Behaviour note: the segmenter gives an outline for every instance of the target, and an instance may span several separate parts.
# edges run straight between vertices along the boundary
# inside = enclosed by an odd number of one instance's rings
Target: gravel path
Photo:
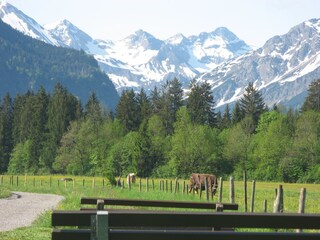
[[[12,197],[5,199],[0,199],[0,231],[6,231],[25,226],[30,226],[34,220],[36,220],[39,215],[44,212],[55,208],[59,202],[65,198],[62,196],[50,194],[42,194],[22,192],[13,192]]]

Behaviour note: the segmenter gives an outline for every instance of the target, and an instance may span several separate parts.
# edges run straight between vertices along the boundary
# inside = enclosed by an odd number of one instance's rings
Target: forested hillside
[[[99,103],[95,94],[91,95],[88,101],[82,106],[77,98],[60,85],[56,85],[52,95],[41,89],[35,93],[31,92],[12,98],[8,95],[2,99],[0,106],[0,171],[12,174],[35,174],[52,173],[82,175],[105,176],[111,181],[130,172],[136,172],[139,177],[187,177],[193,172],[213,173],[219,176],[234,175],[237,179],[242,178],[243,171],[247,171],[248,177],[257,180],[295,182],[320,182],[320,97],[320,80],[313,82],[309,87],[309,92],[302,109],[298,112],[278,106],[268,110],[259,92],[250,82],[243,97],[231,111],[228,106],[222,113],[214,110],[215,103],[208,83],[191,83],[187,101],[183,99],[181,83],[176,79],[166,83],[159,89],[155,88],[148,97],[143,89],[139,93],[129,90],[122,93],[114,115],[106,111]]]
[[[74,95],[84,102],[88,100],[91,93],[95,92],[98,98],[103,105],[109,109],[114,109],[119,98],[114,86],[110,80],[105,74],[101,72],[95,59],[82,51],[78,51],[70,49],[52,46],[26,36],[19,32],[13,29],[8,25],[0,21],[0,82],[1,86],[0,91],[0,97],[4,96],[8,93],[12,96],[26,93],[28,90],[33,91],[38,91],[42,85],[48,92],[52,92],[56,84],[60,83],[70,91]]]

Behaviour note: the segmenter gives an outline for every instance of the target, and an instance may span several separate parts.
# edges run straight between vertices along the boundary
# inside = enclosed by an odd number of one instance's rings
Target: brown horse
[[[209,187],[209,191],[214,195],[216,193],[218,186],[218,184],[217,179],[215,175],[206,174],[192,173],[190,177],[190,186],[189,191],[190,193],[192,189],[198,193],[198,190],[204,190],[206,181],[207,181],[208,187]]]

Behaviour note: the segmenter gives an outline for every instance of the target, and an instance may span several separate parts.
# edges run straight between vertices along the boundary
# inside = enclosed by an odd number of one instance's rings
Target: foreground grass
[[[7,188],[2,186],[0,186],[0,198],[6,198],[10,196],[11,195],[11,191]]]
[[[78,209],[81,207],[80,202],[80,197],[98,197],[121,198],[139,199],[162,200],[191,201],[206,201],[204,195],[200,200],[199,195],[187,194],[183,194],[181,185],[178,193],[174,193],[169,186],[167,191],[159,191],[159,180],[154,180],[154,189],[152,189],[151,181],[149,181],[149,188],[147,193],[145,180],[143,180],[141,192],[137,184],[133,185],[131,190],[112,187],[101,178],[76,177],[75,183],[69,182],[65,183],[60,181],[61,176],[55,176],[50,178],[45,176],[31,177],[25,178],[24,176],[14,179],[13,183],[9,181],[9,176],[4,176],[2,183],[1,181],[0,191],[8,192],[13,191],[23,191],[41,193],[51,193],[65,196],[65,201],[61,202],[57,208],[68,210]],[[306,213],[320,213],[320,205],[317,203],[320,196],[320,186],[315,184],[282,184],[284,191],[284,204],[285,212],[297,212],[299,204],[299,199],[300,189],[304,186],[307,190]],[[3,240],[50,240],[52,228],[51,225],[51,210],[40,216],[31,227],[27,227],[5,232],[0,232],[0,239]],[[254,212],[263,212],[263,202],[267,199],[268,212],[272,212],[275,195],[275,190],[279,185],[279,183],[261,183],[257,182],[256,185]],[[239,204],[239,212],[244,211],[244,197],[243,182],[235,182],[235,202]],[[224,181],[222,194],[223,202],[229,202],[229,183]],[[248,211],[250,211],[251,204],[251,182],[248,182],[248,200]],[[218,197],[217,194],[212,201],[217,203]],[[180,184],[182,185],[183,180],[179,180]]]

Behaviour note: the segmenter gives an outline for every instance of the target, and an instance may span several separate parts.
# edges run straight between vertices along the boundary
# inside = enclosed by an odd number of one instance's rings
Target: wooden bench
[[[68,239],[87,240],[160,240],[213,240],[217,239],[222,240],[315,240],[320,240],[320,214],[314,214],[255,213],[201,212],[170,211],[132,210],[113,210],[105,211],[89,210],[85,211],[78,210],[74,211],[53,211],[52,216],[52,226],[55,227],[52,233],[52,240],[64,240]],[[204,228],[236,228],[237,231],[215,231],[201,230]],[[316,229],[316,232],[296,232],[295,229]],[[256,231],[256,229],[272,229],[272,232],[266,232]],[[80,227],[83,229],[66,229],[66,227]],[[289,229],[289,231],[279,231],[284,229]],[[63,227],[63,229],[55,229],[57,227]],[[244,229],[244,231],[238,231]]]

